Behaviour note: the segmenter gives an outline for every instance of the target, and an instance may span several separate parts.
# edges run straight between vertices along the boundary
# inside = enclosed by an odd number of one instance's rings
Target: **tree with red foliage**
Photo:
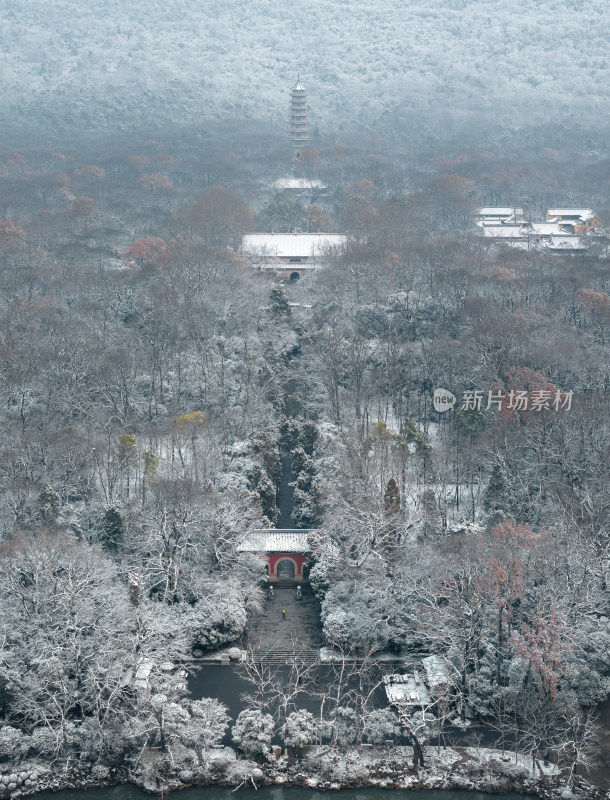
[[[586,306],[594,312],[599,312],[606,313],[610,312],[610,296],[603,292],[598,292],[591,289],[583,288],[576,293],[578,299]]]
[[[523,593],[524,585],[525,565],[528,553],[535,539],[535,534],[529,525],[517,522],[510,518],[493,528],[484,571],[479,578],[479,591],[497,611],[496,680],[500,686],[504,653],[504,649],[507,639],[505,627],[510,628],[514,606]]]
[[[6,248],[15,246],[24,241],[26,237],[25,233],[21,227],[15,225],[12,220],[0,221],[0,245]]]
[[[154,262],[167,255],[167,248],[163,239],[159,237],[144,237],[132,243],[129,247],[126,252],[120,255],[121,258],[129,262],[137,264],[141,269],[146,263]]]
[[[96,208],[97,203],[95,199],[86,196],[82,196],[74,199],[71,205],[71,212],[75,217],[83,219],[90,217],[92,215]]]
[[[541,410],[553,408],[555,403],[559,407],[563,406],[567,395],[554,384],[550,382],[544,372],[526,367],[512,367],[505,373],[504,380],[497,383],[494,387],[494,392],[507,392],[499,408],[498,421],[509,421],[515,423],[526,424],[533,409]]]
[[[607,293],[595,291],[587,288],[582,288],[575,294],[578,300],[588,311],[598,337],[601,341],[603,345],[606,343],[607,332],[610,321],[610,297]]]
[[[495,266],[492,270],[491,276],[493,280],[504,283],[516,280],[517,276],[516,272],[513,269],[500,266]]]
[[[169,190],[173,188],[173,182],[165,175],[158,173],[149,174],[145,173],[141,175],[138,181],[141,185],[153,191]]]
[[[6,156],[6,160],[4,164],[0,165],[0,171],[8,173],[23,173],[25,168],[26,160],[24,156],[17,152],[12,152]]]
[[[104,170],[98,166],[94,165],[86,165],[80,169],[76,170],[74,174],[78,177],[93,178],[101,179],[105,177]]]
[[[321,162],[319,152],[316,148],[307,148],[302,151],[296,165],[296,172],[300,175],[306,175],[311,176],[319,167]]]
[[[149,157],[144,155],[133,155],[129,156],[128,160],[131,166],[140,171],[142,171],[148,167],[150,163]]]
[[[515,652],[528,664],[528,668],[534,675],[537,684],[544,696],[553,701],[557,699],[558,686],[559,680],[565,673],[565,664],[569,649],[566,643],[567,628],[564,620],[554,607],[549,612],[538,609],[532,614],[529,624],[523,623],[520,637],[515,643]]]
[[[350,198],[357,198],[363,200],[370,200],[373,196],[374,190],[375,188],[373,183],[367,179],[361,179],[344,189],[344,194]]]
[[[348,145],[344,145],[338,144],[333,147],[333,156],[336,160],[340,161],[353,152],[353,148]]]
[[[474,208],[474,182],[459,175],[446,173],[431,179],[426,185],[425,190],[429,205],[433,208],[454,227],[467,221],[470,222]]]
[[[312,204],[307,207],[305,211],[305,215],[308,221],[309,230],[312,232],[329,231],[330,229],[330,217],[324,210],[322,207],[316,204]]]
[[[202,191],[195,202],[187,205],[180,210],[177,215],[177,220],[185,232],[191,235],[199,234],[203,237],[207,244],[213,247],[240,246],[242,234],[252,227],[252,211],[236,193],[229,189],[219,186],[211,186]]]
[[[400,259],[399,255],[393,252],[390,252],[383,261],[381,266],[385,268],[391,269],[396,268],[400,265]]]

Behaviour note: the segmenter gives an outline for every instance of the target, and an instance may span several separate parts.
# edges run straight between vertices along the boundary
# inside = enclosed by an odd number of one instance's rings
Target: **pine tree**
[[[425,456],[431,450],[431,446],[425,435],[418,429],[414,421],[410,418],[405,418],[402,422],[400,428],[399,441],[405,444],[415,444],[415,451],[418,455]]]
[[[48,524],[56,522],[59,513],[60,503],[60,498],[58,494],[49,484],[45,484],[42,489],[38,497],[38,506],[40,514],[44,522]]]
[[[423,494],[422,501],[423,520],[422,533],[422,537],[426,539],[438,534],[441,527],[441,523],[439,511],[436,498],[434,493],[431,489],[426,489]]]
[[[500,465],[496,464],[493,468],[487,488],[485,493],[483,505],[485,511],[488,516],[488,521],[491,526],[495,525],[503,520],[506,512],[505,483]]]
[[[118,510],[114,507],[109,507],[104,513],[102,523],[100,538],[102,546],[108,550],[116,550],[122,541],[124,532],[123,520]]]
[[[385,509],[388,514],[396,514],[400,512],[400,495],[398,487],[394,478],[389,478],[384,495],[384,501]]]
[[[286,298],[284,288],[283,286],[279,286],[272,289],[270,295],[271,304],[270,309],[271,315],[278,318],[291,316],[291,309]]]

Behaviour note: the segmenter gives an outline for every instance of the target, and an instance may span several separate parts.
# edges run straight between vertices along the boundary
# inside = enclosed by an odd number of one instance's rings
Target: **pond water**
[[[417,791],[406,791],[371,789],[346,790],[323,793],[301,788],[267,787],[257,790],[250,788],[244,788],[237,791],[221,787],[203,787],[187,789],[175,794],[175,800],[252,800],[490,800],[493,796],[494,800],[524,800],[527,796],[511,793],[489,795],[485,793],[443,790]],[[131,787],[114,787],[105,789],[82,791],[66,791],[58,793],[44,793],[35,796],[35,800],[144,800],[151,797],[138,789]]]
[[[247,681],[239,669],[231,666],[204,666],[189,675],[188,686],[191,697],[198,699],[205,697],[215,697],[225,704],[233,721],[244,708],[240,695],[253,691],[252,684]],[[320,712],[321,701],[320,697],[325,691],[330,693],[337,680],[336,670],[330,665],[320,665],[315,670],[315,685],[310,693],[302,692],[295,697],[294,703],[297,708],[303,708],[318,716]],[[498,738],[496,733],[478,725],[472,725],[465,731],[447,724],[445,728],[445,741],[447,745],[468,746],[495,746]],[[371,671],[369,690],[377,684],[370,698],[371,708],[387,708],[387,700],[381,679],[382,675],[391,670],[388,666]],[[276,667],[279,676],[283,674],[287,682],[290,671],[288,667]],[[278,745],[283,743],[277,731],[271,743]],[[223,740],[224,744],[232,746],[229,730]],[[351,681],[347,681],[347,685],[355,689],[357,678],[352,676]],[[408,744],[408,738],[403,738],[398,743]]]
[[[233,719],[245,708],[240,698],[243,693],[252,693],[254,688],[239,668],[231,666],[210,666],[206,665],[190,673],[188,681],[188,688],[191,698],[214,697],[226,704]],[[309,689],[298,694],[295,699],[295,705],[299,708],[305,708],[313,713],[320,713],[320,694],[330,695],[336,685],[338,668],[331,665],[318,665],[311,673],[312,684]],[[368,681],[367,690],[372,691],[371,700],[373,707],[387,707],[387,701],[381,678],[390,668],[372,669]],[[271,669],[278,679],[288,684],[291,670],[289,666],[276,666]],[[346,686],[355,690],[359,677],[354,672],[346,681]]]

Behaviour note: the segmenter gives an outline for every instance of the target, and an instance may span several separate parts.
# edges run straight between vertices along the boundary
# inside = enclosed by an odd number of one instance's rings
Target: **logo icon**
[[[434,409],[439,413],[445,412],[453,408],[456,403],[456,396],[448,390],[442,388],[438,388],[434,391],[433,400]]]

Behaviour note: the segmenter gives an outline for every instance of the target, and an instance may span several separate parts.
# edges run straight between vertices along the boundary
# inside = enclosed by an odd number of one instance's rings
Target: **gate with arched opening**
[[[265,553],[267,561],[267,580],[272,583],[279,581],[292,581],[296,583],[302,583],[308,579],[304,573],[305,566],[310,550],[309,537],[312,531],[306,530],[268,530],[251,532],[243,539],[238,548],[241,552],[248,552]]]

